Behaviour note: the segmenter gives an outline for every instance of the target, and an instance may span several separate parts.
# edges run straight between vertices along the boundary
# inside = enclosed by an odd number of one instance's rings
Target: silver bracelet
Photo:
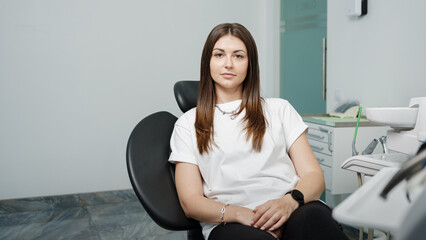
[[[222,207],[221,211],[221,215],[220,220],[221,218],[221,224],[226,225],[226,222],[224,222],[224,216],[226,209],[226,207],[230,204],[226,204]]]

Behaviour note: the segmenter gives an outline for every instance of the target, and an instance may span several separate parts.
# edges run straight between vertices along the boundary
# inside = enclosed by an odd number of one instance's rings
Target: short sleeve
[[[308,127],[304,122],[302,118],[293,107],[287,100],[283,110],[282,120],[283,118],[283,126],[285,133],[286,145],[286,147],[287,152],[296,140]]]
[[[182,162],[192,163],[193,164],[198,165],[194,154],[194,140],[193,142],[191,131],[187,125],[185,120],[182,116],[175,124],[173,132],[170,141],[171,153],[168,161],[171,163]]]

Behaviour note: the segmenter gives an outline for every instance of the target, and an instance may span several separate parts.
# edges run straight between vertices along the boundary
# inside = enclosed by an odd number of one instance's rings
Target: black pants
[[[315,202],[310,202],[295,210],[288,220],[283,226],[282,240],[321,240],[323,239],[344,240],[348,239],[341,229],[337,222],[331,217],[331,209],[320,201],[313,201]],[[231,223],[224,225],[220,225],[214,228],[211,233],[208,240],[276,240],[272,235],[265,231],[252,227],[236,223]]]

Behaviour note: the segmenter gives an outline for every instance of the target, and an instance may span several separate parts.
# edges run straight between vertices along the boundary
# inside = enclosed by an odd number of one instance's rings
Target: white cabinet
[[[305,123],[310,127],[307,135],[309,143],[324,173],[326,188],[332,195],[351,193],[358,188],[357,176],[355,172],[342,169],[341,164],[347,159],[352,156],[352,142],[354,134],[356,122],[348,122],[348,120],[341,120],[344,122],[334,122],[320,121],[310,117],[303,117]],[[375,126],[365,121],[360,123],[357,136],[356,147],[359,152],[362,152],[373,139],[386,135],[387,127]],[[380,153],[382,149],[379,142],[374,153]]]

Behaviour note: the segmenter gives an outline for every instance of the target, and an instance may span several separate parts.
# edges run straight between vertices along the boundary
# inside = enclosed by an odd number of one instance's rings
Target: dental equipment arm
[[[382,149],[384,154],[388,153],[387,144],[386,145],[387,137],[385,136],[383,136],[379,138],[380,141],[382,145]]]
[[[377,139],[373,139],[370,143],[362,153],[362,155],[368,155],[372,154],[372,153],[377,145],[378,144],[378,140]]]

